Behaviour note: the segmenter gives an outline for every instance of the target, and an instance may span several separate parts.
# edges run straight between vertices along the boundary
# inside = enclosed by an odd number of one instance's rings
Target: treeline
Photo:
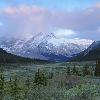
[[[67,67],[67,75],[72,75],[79,76],[83,76],[83,77],[88,75],[93,76],[95,76],[95,67],[94,69],[87,65],[83,66],[85,67],[79,68],[74,65],[71,69],[71,67]]]

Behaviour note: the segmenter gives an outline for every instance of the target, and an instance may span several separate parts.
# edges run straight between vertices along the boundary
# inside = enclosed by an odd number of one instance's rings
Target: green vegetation
[[[14,65],[10,65],[0,66],[0,100],[100,100],[100,78],[95,76],[94,75],[94,69],[91,68],[91,64],[92,66],[94,62],[90,63],[89,62],[85,63],[81,62],[83,63],[62,63],[42,65],[20,65],[22,66],[16,65],[17,67],[12,67]],[[9,67],[9,69],[6,68]],[[10,68],[11,66],[11,69]]]
[[[47,80],[48,82],[46,75],[42,72],[39,70],[35,73],[34,83],[37,85],[41,85],[46,86],[47,84]]]
[[[3,98],[4,98],[4,83],[5,85],[4,77],[2,73],[0,73],[0,100]]]

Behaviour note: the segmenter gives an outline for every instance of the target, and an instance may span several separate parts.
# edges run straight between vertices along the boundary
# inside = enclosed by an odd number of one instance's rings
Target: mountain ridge
[[[9,52],[10,53],[25,57],[41,59],[48,60],[62,60],[64,57],[64,60],[68,58],[69,57],[71,57],[71,55],[76,54],[84,50],[93,42],[92,40],[82,39],[60,39],[55,36],[54,33],[41,33],[43,32],[39,33],[33,36],[30,37],[32,38],[27,37],[27,38],[20,39],[14,38],[16,39],[6,39],[1,41],[0,39],[0,47]]]

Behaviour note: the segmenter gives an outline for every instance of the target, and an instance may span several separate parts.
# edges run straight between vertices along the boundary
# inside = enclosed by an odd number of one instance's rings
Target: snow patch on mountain
[[[72,39],[58,38],[53,39],[55,38],[51,39],[47,42],[54,44],[52,45],[59,46],[61,43],[66,44],[71,43],[75,44],[88,46],[89,45],[93,42],[93,40],[83,39],[76,38]]]

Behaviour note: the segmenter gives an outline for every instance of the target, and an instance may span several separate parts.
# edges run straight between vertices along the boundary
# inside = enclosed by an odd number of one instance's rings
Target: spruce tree
[[[9,80],[11,81],[10,84],[10,91],[11,97],[15,100],[19,100],[20,96],[20,89],[18,85],[19,82],[16,75],[14,78],[14,80]]]
[[[31,83],[30,85],[29,75],[25,81],[25,86],[23,90],[24,90],[24,94],[23,97],[28,100],[30,98],[29,94],[31,93],[29,93],[31,86],[30,88]]]
[[[25,82],[25,85],[28,89],[30,86],[30,82],[29,77],[28,77]]]
[[[1,65],[0,68],[0,100],[3,100],[4,96],[4,87],[5,83],[3,71],[3,67]]]
[[[83,76],[90,75],[90,72],[88,66],[84,66],[83,69]]]
[[[70,67],[67,67],[67,75],[71,75]]]
[[[75,68],[75,64],[72,71],[74,72],[72,73],[78,75],[78,71],[76,67]]]
[[[4,75],[0,73],[0,100],[3,100],[4,96],[4,83],[5,83],[4,79]]]
[[[35,74],[34,83],[37,85],[41,85],[46,86],[47,84],[47,77],[46,76],[42,71],[38,70]]]

